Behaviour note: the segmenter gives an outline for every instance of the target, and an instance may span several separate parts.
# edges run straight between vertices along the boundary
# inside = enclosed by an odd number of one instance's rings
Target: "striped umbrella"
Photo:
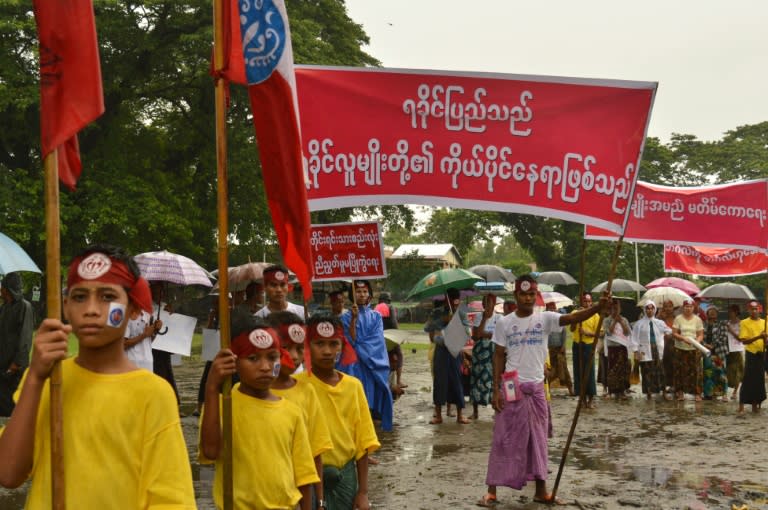
[[[163,251],[148,252],[137,255],[134,258],[140,270],[142,276],[149,281],[160,281],[183,285],[200,285],[208,287],[212,286],[210,273],[187,257],[163,250]]]

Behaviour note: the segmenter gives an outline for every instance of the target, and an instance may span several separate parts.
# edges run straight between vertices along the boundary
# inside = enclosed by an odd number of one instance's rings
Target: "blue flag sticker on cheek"
[[[273,367],[273,369],[272,373],[273,377],[277,377],[280,373],[281,368],[281,364],[280,362],[276,362]]]
[[[125,316],[125,310],[126,308],[124,304],[115,302],[111,302],[109,308],[107,319],[107,326],[111,327],[116,328],[120,327],[123,323]]]

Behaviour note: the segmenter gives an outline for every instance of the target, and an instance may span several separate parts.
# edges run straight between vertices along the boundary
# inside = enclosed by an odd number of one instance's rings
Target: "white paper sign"
[[[219,330],[213,329],[203,328],[202,333],[202,354],[201,356],[203,361],[212,361],[220,349],[220,335]]]
[[[453,315],[451,320],[443,331],[446,347],[454,357],[458,356],[462,349],[469,339],[469,335],[467,327],[461,322],[460,314],[458,312]]]
[[[171,315],[162,310],[160,314],[160,319],[163,323],[163,327],[160,331],[166,331],[165,335],[157,335],[152,343],[152,348],[154,349],[187,356],[191,356],[191,349],[192,339],[197,321],[196,318],[176,313]]]

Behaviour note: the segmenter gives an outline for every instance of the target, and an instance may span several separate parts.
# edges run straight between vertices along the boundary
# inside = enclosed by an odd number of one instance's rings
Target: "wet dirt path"
[[[599,400],[597,409],[582,411],[558,494],[571,508],[592,509],[639,508],[644,509],[726,509],[739,508],[768,509],[768,465],[765,452],[768,435],[768,409],[759,415],[736,416],[736,402],[648,402],[635,392],[632,399],[622,402]],[[409,384],[407,392],[395,405],[395,427],[392,433],[379,433],[383,448],[374,455],[381,463],[370,468],[370,499],[375,509],[408,510],[476,509],[475,503],[485,492],[484,479],[494,416],[491,408],[481,408],[479,420],[466,426],[449,419],[437,426],[427,423],[432,416],[431,383],[425,351],[407,352],[403,380]],[[199,509],[214,509],[211,497],[213,469],[196,463],[197,419],[189,414],[194,410],[202,363],[187,361],[175,370],[182,398],[182,422],[189,449]],[[555,387],[551,404],[555,435],[550,441],[550,488],[554,481],[577,401],[565,396],[565,390]],[[519,491],[499,487],[499,510],[548,508],[532,501],[533,484]],[[14,510],[23,507],[25,489],[12,490],[0,489],[0,510]]]

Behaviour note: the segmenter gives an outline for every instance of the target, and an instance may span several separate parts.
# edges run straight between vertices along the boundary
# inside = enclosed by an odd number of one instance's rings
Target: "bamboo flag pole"
[[[61,296],[60,234],[59,184],[57,150],[54,150],[44,158],[44,189],[46,236],[46,289],[47,317],[60,320],[62,303]],[[62,385],[62,370],[60,362],[55,362],[49,381],[50,389],[51,478],[52,509],[57,510],[64,510],[66,506],[65,499],[65,478],[63,456],[63,402],[61,389]]]
[[[583,371],[581,376],[579,397],[569,433],[563,452],[551,496],[553,502],[555,499],[569,450],[575,431],[580,413],[586,393],[586,387],[590,375],[593,370],[594,360],[594,347],[597,343],[597,336],[589,348],[589,368]],[[623,242],[623,233],[618,240],[611,264],[606,290],[609,294],[611,292],[612,282],[615,276],[618,260]],[[583,286],[585,252],[584,245],[582,245],[582,279],[581,286]],[[599,335],[602,325],[604,315],[600,314],[596,330],[596,335]]]
[[[230,348],[230,321],[228,279],[228,185],[226,115],[226,85],[223,80],[217,79],[215,83],[215,112],[217,171],[218,256],[219,278],[219,319],[220,345],[222,349]],[[222,386],[222,424],[223,510],[233,510],[233,470],[232,403],[231,399],[232,379],[228,376]],[[214,28],[214,67],[217,71],[222,69],[224,62],[224,0],[215,0],[213,16]]]

